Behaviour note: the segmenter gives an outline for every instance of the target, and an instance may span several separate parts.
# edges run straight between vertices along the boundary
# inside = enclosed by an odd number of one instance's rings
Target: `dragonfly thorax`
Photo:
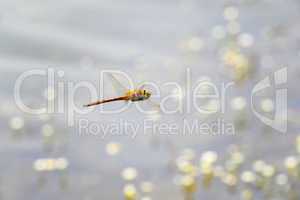
[[[150,98],[151,94],[151,93],[145,90],[130,90],[132,91],[128,91],[126,94],[131,101],[140,101],[145,100],[149,98]]]

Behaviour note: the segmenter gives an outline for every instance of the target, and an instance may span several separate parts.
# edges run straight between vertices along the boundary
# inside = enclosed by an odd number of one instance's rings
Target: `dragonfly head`
[[[151,94],[149,91],[143,90],[144,97],[147,99],[150,98]]]

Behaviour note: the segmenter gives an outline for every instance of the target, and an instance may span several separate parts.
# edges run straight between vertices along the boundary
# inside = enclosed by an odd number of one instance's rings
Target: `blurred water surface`
[[[81,1],[30,1],[2,0],[0,4],[0,97],[1,101],[0,142],[0,199],[122,199],[125,181],[121,176],[123,168],[134,167],[138,172],[137,178],[132,181],[137,187],[144,181],[151,181],[155,186],[153,192],[148,195],[155,199],[183,199],[180,188],[174,182],[175,170],[172,164],[181,151],[188,148],[195,152],[197,164],[202,152],[209,150],[217,152],[221,157],[225,157],[229,144],[239,145],[247,157],[244,169],[251,168],[251,161],[257,159],[264,159],[280,166],[284,157],[294,153],[294,142],[299,130],[299,95],[298,90],[300,50],[300,25],[297,21],[300,17],[300,3],[295,0],[198,1],[194,0],[159,1],[155,0],[145,1],[97,1],[93,0]],[[65,76],[57,80],[66,83],[71,82],[88,81],[97,85],[100,71],[110,69],[126,71],[137,83],[144,81],[153,81],[160,84],[170,80],[186,87],[186,68],[191,69],[193,85],[200,80],[209,78],[217,85],[235,80],[235,68],[231,69],[224,62],[224,52],[235,52],[236,47],[247,60],[246,78],[237,73],[236,86],[230,90],[225,113],[206,116],[200,116],[194,110],[190,113],[184,113],[162,116],[159,121],[163,123],[178,123],[181,127],[183,119],[190,121],[196,118],[206,121],[214,121],[220,118],[236,124],[236,135],[198,135],[194,136],[145,134],[141,131],[134,140],[129,136],[110,136],[103,138],[96,136],[83,136],[79,134],[78,119],[88,119],[91,123],[102,124],[121,123],[119,119],[125,119],[141,125],[148,116],[140,114],[133,106],[122,114],[102,115],[97,111],[84,115],[75,115],[75,126],[69,127],[67,123],[67,114],[34,115],[26,114],[16,107],[14,100],[14,87],[16,78],[25,70],[54,68],[55,72],[63,71]],[[290,117],[288,133],[282,134],[267,127],[255,118],[248,107],[241,117],[230,109],[230,100],[242,95],[249,106],[251,89],[255,83],[283,67],[288,67],[288,108]],[[37,77],[26,81],[22,87],[22,96],[25,102],[35,107],[46,106],[44,95],[48,84],[44,78]],[[219,184],[207,190],[201,186],[196,193],[196,199],[211,198],[240,199],[239,193],[230,194]],[[75,103],[80,106],[90,100],[86,90],[77,90]],[[37,159],[50,158],[44,162],[59,170],[37,171]],[[113,95],[111,86],[105,86],[107,94]],[[170,88],[165,87],[161,89],[165,95],[170,92]],[[67,87],[63,94],[67,95]],[[107,146],[108,142],[116,142]]]

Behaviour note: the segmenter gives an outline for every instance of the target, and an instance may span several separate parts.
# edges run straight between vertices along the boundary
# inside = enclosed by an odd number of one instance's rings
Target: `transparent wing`
[[[149,99],[145,102],[151,107],[151,111],[156,112],[160,112],[161,110],[160,104],[153,101],[154,100]]]
[[[148,99],[145,101],[146,105],[147,103],[149,107],[150,105],[151,111],[152,112],[160,112],[161,110],[160,105],[161,104],[157,103],[150,98],[151,99]],[[145,82],[141,85],[140,85],[138,89],[140,90],[144,90],[146,86],[150,86],[154,83],[149,82],[151,83],[147,82]],[[146,90],[151,92],[152,93],[151,89],[149,89],[147,88]]]
[[[141,90],[145,89],[145,86],[148,84],[142,84],[141,87],[140,85],[138,89]]]
[[[108,74],[108,75],[111,81],[114,88],[118,94],[118,95],[122,95],[129,89],[121,83],[113,74],[109,73]]]

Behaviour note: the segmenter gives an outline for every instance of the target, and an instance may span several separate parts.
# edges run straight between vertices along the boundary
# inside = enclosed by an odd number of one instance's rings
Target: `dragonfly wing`
[[[109,77],[110,78],[114,88],[118,94],[118,95],[123,94],[128,90],[112,73],[108,73]]]
[[[138,89],[140,90],[144,90],[146,85],[147,84],[142,84]]]
[[[145,102],[149,103],[147,104],[150,105],[154,113],[155,112],[160,112],[161,110],[160,105],[159,104],[155,102],[150,99],[149,99]]]

